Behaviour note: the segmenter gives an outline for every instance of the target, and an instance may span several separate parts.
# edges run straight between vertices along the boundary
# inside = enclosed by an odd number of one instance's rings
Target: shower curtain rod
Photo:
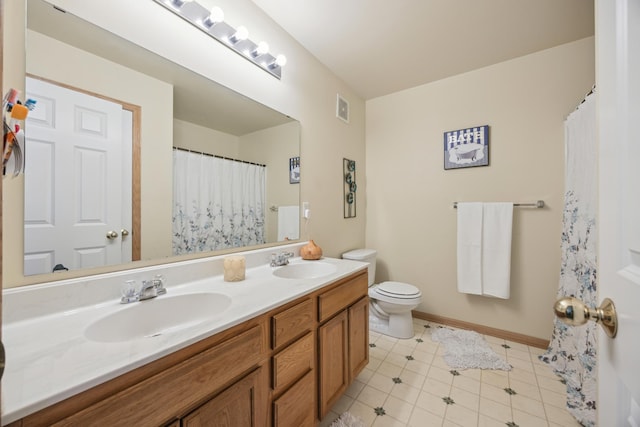
[[[266,167],[266,165],[242,160],[216,155],[202,152],[194,150],[177,147],[173,147],[174,150],[176,150],[188,152],[217,158],[248,164],[255,165],[263,167]]]
[[[534,203],[514,203],[513,206],[516,207],[529,207],[542,208],[545,206],[545,202],[543,200],[539,200]],[[453,208],[457,208],[457,206],[458,202],[453,202]]]

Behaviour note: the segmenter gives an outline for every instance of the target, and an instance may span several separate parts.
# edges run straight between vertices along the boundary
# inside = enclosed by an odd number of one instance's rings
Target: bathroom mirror
[[[173,207],[174,200],[183,199],[183,208],[187,210],[198,201],[196,196],[183,197],[183,191],[192,187],[189,180],[176,184],[177,156],[212,159],[224,163],[225,177],[212,179],[222,188],[231,188],[230,176],[240,180],[256,163],[264,176],[262,198],[262,219],[254,220],[249,227],[253,233],[257,221],[264,228],[256,240],[223,237],[226,246],[216,246],[215,250],[231,251],[274,244],[299,238],[299,185],[290,184],[289,161],[300,156],[300,127],[297,121],[252,100],[68,13],[58,10],[44,0],[27,0],[26,70],[28,75],[27,96],[40,96],[37,106],[25,124],[31,170],[38,170],[25,178],[25,275],[48,273],[57,263],[72,270],[108,265],[128,268],[130,262],[173,259],[180,254],[212,255],[211,251],[195,242],[176,250],[176,240],[184,242],[186,238],[176,238],[176,219],[183,211]],[[116,196],[120,218],[105,221],[101,216],[115,200],[96,196],[112,178],[92,184],[100,168],[108,169],[116,162],[108,162],[92,148],[86,155],[76,147],[70,151],[87,166],[80,183],[77,176],[56,191],[53,185],[53,171],[70,167],[53,163],[50,144],[37,144],[45,140],[39,128],[46,127],[50,117],[62,118],[53,106],[63,104],[49,91],[48,84],[60,89],[121,106],[123,114],[118,132],[131,138],[114,172],[120,193]],[[53,215],[62,216],[54,207],[67,204],[57,195],[84,192],[86,200],[79,204],[85,209],[88,220],[80,219],[83,240],[91,222],[100,223],[95,232],[100,244],[82,242],[73,246],[68,245],[72,232],[66,232],[54,238],[33,234],[33,228],[40,232]],[[98,107],[69,114],[79,120],[73,126],[99,134],[106,112],[93,115]],[[237,198],[235,194],[226,194],[215,204],[223,204]],[[244,213],[242,218],[220,220],[237,224],[247,221]],[[60,253],[67,253],[68,262],[53,254],[52,246]],[[201,227],[186,219],[181,228]],[[48,239],[53,241],[49,247],[34,245]],[[232,165],[242,165],[237,171],[226,171]],[[191,173],[194,168],[189,163],[185,170]],[[53,279],[43,275],[43,281]]]

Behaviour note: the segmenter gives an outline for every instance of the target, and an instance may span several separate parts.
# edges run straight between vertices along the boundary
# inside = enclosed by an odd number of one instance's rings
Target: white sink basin
[[[123,309],[103,317],[91,323],[85,330],[85,337],[91,341],[104,342],[119,342],[145,338],[151,338],[185,329],[200,324],[217,316],[231,305],[231,298],[225,295],[216,293],[196,293],[171,296],[164,296],[144,301],[132,303]]]
[[[310,279],[322,277],[334,273],[337,269],[334,264],[318,261],[306,261],[306,262],[287,265],[278,268],[273,271],[273,274],[278,277],[293,279]]]

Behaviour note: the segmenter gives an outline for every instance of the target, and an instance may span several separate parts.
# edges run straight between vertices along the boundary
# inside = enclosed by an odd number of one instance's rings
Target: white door
[[[25,275],[51,272],[55,264],[62,264],[69,269],[86,268],[113,264],[122,262],[121,231],[126,226],[122,222],[123,178],[123,152],[132,150],[122,146],[123,125],[121,105],[38,80],[27,78],[27,97],[37,100],[36,109],[29,114],[26,125],[24,271]],[[117,234],[107,237],[110,230]],[[127,218],[131,218],[130,207]]]
[[[600,223],[599,250],[599,299],[612,298],[617,310],[619,323],[617,335],[613,340],[600,331],[598,338],[598,412],[599,426],[640,426],[640,360],[640,108],[640,0],[596,0],[596,89],[598,105],[598,128],[600,149],[599,194],[600,199],[599,218]]]

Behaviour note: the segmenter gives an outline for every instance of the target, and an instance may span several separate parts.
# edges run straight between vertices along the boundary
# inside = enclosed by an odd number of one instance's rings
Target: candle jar
[[[225,258],[224,259],[224,281],[230,282],[241,281],[245,279],[245,256],[230,256]]]

